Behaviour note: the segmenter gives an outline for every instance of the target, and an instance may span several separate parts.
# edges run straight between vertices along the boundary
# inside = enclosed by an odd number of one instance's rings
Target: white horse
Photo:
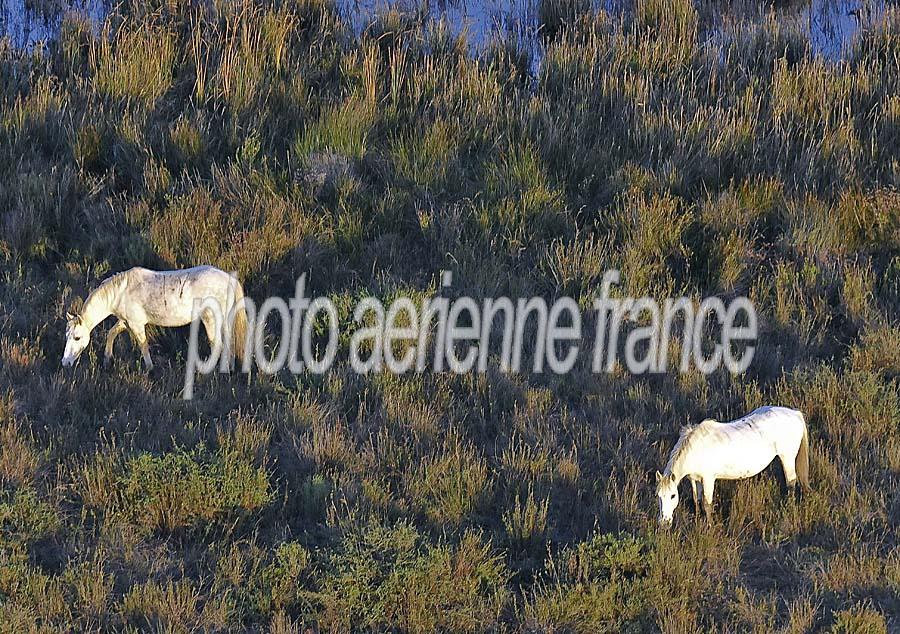
[[[714,484],[717,479],[740,479],[754,476],[766,468],[776,456],[780,459],[789,491],[795,489],[798,478],[804,489],[809,488],[808,445],[807,427],[803,414],[799,411],[783,407],[764,406],[739,419],[725,424],[706,419],[698,425],[683,428],[663,473],[656,472],[660,524],[667,525],[671,523],[674,510],[678,504],[678,485],[683,478],[688,478],[691,483],[696,514],[701,494],[707,519],[712,516]]]
[[[149,325],[172,327],[187,325],[192,322],[194,301],[211,298],[217,301],[225,318],[221,319],[207,309],[200,317],[211,346],[222,345],[226,332],[231,331],[234,351],[243,362],[247,322],[246,311],[241,301],[244,296],[241,285],[235,277],[213,266],[199,266],[181,270],[157,271],[136,267],[107,278],[88,297],[78,315],[68,314],[65,349],[61,365],[71,367],[90,342],[91,331],[108,316],[115,315],[118,319],[107,335],[104,360],[108,363],[112,357],[114,340],[127,328],[139,345],[147,371],[153,368],[145,327]],[[234,324],[228,321],[230,315]]]

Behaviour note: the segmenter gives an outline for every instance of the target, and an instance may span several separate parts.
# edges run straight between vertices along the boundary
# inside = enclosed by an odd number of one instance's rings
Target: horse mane
[[[78,318],[82,318],[92,301],[101,300],[110,304],[111,295],[120,292],[127,282],[128,271],[124,271],[112,275],[101,282],[99,286],[92,291],[84,302]]]
[[[686,425],[681,427],[678,439],[671,453],[666,465],[664,474],[670,475],[674,466],[679,457],[689,448],[694,438],[694,434],[700,427],[703,423],[710,422],[715,422],[711,419],[706,419],[698,425]]]

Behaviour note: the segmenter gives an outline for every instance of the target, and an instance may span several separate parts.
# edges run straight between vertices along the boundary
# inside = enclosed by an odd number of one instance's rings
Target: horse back
[[[128,270],[127,295],[120,300],[120,308],[123,312],[137,315],[136,320],[162,326],[176,326],[185,325],[191,321],[194,299],[210,297],[220,300],[225,311],[231,279],[229,274],[213,266],[204,265],[184,269],[160,271],[137,267]]]
[[[803,414],[798,410],[777,406],[765,406],[756,409],[745,417],[734,422],[741,423],[750,427],[756,428],[775,438],[788,438],[799,443],[806,426]]]
[[[796,452],[804,433],[805,423],[801,413],[787,408],[769,406],[758,409],[739,419],[726,423],[707,420],[700,424],[695,432],[698,436],[691,447],[693,470],[700,471],[725,479],[738,479],[752,476],[760,472],[778,455]]]

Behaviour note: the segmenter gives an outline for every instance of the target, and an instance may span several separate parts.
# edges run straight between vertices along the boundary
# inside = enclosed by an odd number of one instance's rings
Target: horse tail
[[[802,412],[800,415],[803,426],[803,433],[799,449],[797,454],[795,467],[798,478],[802,487],[807,490],[810,489],[809,468],[809,451],[808,428]]]
[[[234,296],[232,333],[233,350],[243,366],[247,353],[248,342],[247,341],[248,321],[243,292],[240,282],[234,279]]]

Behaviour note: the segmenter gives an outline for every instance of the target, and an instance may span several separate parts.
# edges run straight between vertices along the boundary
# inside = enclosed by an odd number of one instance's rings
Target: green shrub
[[[327,560],[328,570],[320,597],[323,607],[320,623],[325,629],[360,630],[394,628],[401,632],[461,631],[485,631],[495,623],[508,598],[508,573],[502,561],[476,533],[466,533],[456,545],[428,544],[417,531],[407,524],[401,523],[391,527],[369,524],[346,534]]]
[[[627,535],[601,534],[565,550],[548,562],[549,578],[542,583],[526,604],[526,617],[536,628],[579,632],[620,631],[631,628],[639,628],[650,606],[648,545],[644,540]]]
[[[428,519],[438,525],[459,525],[469,520],[473,514],[482,508],[489,496],[488,466],[482,457],[477,454],[472,446],[453,433],[442,450],[422,460],[408,476],[407,488],[412,502],[423,511]]]
[[[849,609],[836,612],[835,621],[830,631],[834,634],[888,634],[888,626],[883,614],[876,610],[864,604],[858,604]]]
[[[82,469],[82,494],[87,505],[100,511],[111,521],[124,521],[146,531],[169,532],[182,529],[207,527],[209,522],[229,519],[261,509],[271,501],[272,497],[266,470],[235,454],[177,450],[160,456],[143,453],[126,459],[99,458]]]
[[[0,539],[5,541],[11,537],[15,537],[25,542],[32,542],[46,538],[57,532],[63,525],[61,515],[54,505],[40,498],[35,490],[28,488],[12,491],[6,490],[0,493]]]

